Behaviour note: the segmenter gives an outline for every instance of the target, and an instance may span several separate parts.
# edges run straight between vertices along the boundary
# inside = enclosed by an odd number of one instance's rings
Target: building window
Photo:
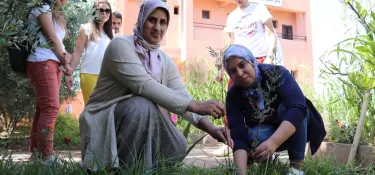
[[[298,77],[298,70],[291,70],[291,74],[296,80]]]
[[[175,7],[174,8],[174,14],[177,15],[179,14],[179,7],[177,6]]]
[[[284,39],[293,40],[293,33],[292,26],[290,25],[282,25],[282,38]]]
[[[210,12],[205,10],[203,10],[202,13],[202,18],[206,19],[210,19]]]
[[[278,28],[277,27],[278,22],[276,20],[272,20],[272,21],[274,28]]]

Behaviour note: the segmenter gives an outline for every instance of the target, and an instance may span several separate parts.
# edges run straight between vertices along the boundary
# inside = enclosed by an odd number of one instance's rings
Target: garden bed
[[[331,142],[322,142],[322,143],[317,153],[313,156],[312,155],[313,158],[318,157],[329,159],[336,161],[338,161],[334,163],[341,164],[345,164],[347,163],[352,144],[333,143]],[[356,158],[356,161],[362,165],[362,166],[375,165],[375,146],[363,146],[363,145],[358,147]],[[307,155],[310,155],[310,151],[308,151]],[[305,149],[308,150],[310,149]]]

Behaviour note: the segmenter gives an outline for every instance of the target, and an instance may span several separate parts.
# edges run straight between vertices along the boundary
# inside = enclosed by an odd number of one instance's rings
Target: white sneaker
[[[291,167],[289,170],[289,171],[288,175],[304,175],[304,172],[300,170],[294,169],[296,168]]]
[[[226,145],[223,145],[223,146],[213,152],[213,154],[217,157],[223,157],[228,156],[232,154],[232,149]]]

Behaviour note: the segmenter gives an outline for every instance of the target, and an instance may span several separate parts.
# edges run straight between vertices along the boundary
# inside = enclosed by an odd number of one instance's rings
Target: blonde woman
[[[110,4],[107,0],[97,0],[93,6],[96,10],[90,22],[82,25],[79,34],[77,38],[76,46],[74,51],[71,63],[71,68],[75,69],[83,53],[80,78],[80,84],[82,91],[85,105],[86,104],[92,92],[95,87],[96,83],[100,70],[103,57],[105,50],[113,37],[112,24],[112,12]],[[73,80],[73,76],[69,76],[66,81],[68,89],[71,89]]]
[[[34,88],[36,98],[35,113],[33,117],[30,140],[29,151],[34,152],[31,158],[31,162],[37,158],[41,158],[43,162],[48,162],[52,160],[53,144],[53,132],[56,118],[58,114],[60,105],[59,102],[59,90],[61,82],[62,71],[59,67],[63,64],[66,70],[65,74],[70,74],[70,70],[67,66],[70,60],[70,54],[65,51],[63,40],[66,35],[66,22],[64,18],[64,13],[60,9],[68,0],[55,0],[53,5],[49,0],[45,0],[43,5],[32,10],[30,13],[28,19],[29,31],[36,30],[39,25],[41,32],[37,34],[37,38],[40,44],[47,44],[52,48],[46,48],[38,47],[27,57],[27,73],[31,83]]]

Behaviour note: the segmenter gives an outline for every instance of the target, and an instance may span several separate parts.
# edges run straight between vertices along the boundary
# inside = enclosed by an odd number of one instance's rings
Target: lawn
[[[220,164],[214,168],[207,168],[181,164],[172,166],[167,166],[163,163],[160,163],[159,166],[151,169],[143,169],[140,162],[134,164],[134,166],[127,168],[118,169],[114,171],[103,171],[92,173],[87,172],[80,166],[79,162],[73,160],[54,162],[47,165],[44,165],[39,162],[32,164],[28,162],[15,162],[7,160],[5,156],[2,155],[0,167],[0,174],[25,175],[59,174],[63,175],[68,174],[93,174],[97,175],[120,174],[158,174],[167,175],[182,174],[195,175],[205,174],[209,175],[226,174],[235,174],[236,170],[235,168],[227,164]],[[364,167],[358,166],[349,166],[339,165],[335,163],[336,161],[324,159],[306,159],[304,170],[306,175],[327,175],[325,174],[334,175],[347,175],[358,174],[371,175],[375,174],[375,167],[373,166]],[[288,166],[279,162],[274,163],[258,165],[252,165],[248,167],[249,174],[274,175],[282,175],[287,174]]]

